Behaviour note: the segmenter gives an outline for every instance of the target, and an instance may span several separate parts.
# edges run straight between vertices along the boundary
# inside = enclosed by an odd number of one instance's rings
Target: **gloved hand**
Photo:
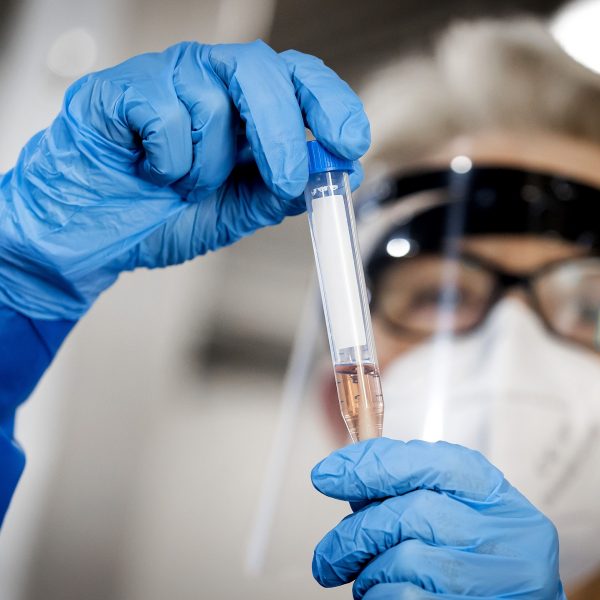
[[[503,475],[480,454],[463,447],[442,442],[433,444],[419,441],[403,442],[383,438],[359,443],[334,452],[313,469],[312,478],[314,486],[325,495],[351,502],[355,511],[324,537],[315,550],[312,574],[325,587],[337,586],[354,580],[353,598],[371,600],[437,598],[458,599],[479,598],[521,598],[545,600],[564,598],[558,570],[558,538],[553,524],[504,479]]]
[[[23,150],[14,169],[0,179],[0,302],[30,317],[48,319],[78,319],[123,270],[176,264],[233,242],[263,226],[272,225],[304,210],[303,192],[308,176],[304,124],[326,148],[344,158],[357,160],[369,146],[369,126],[361,104],[351,89],[318,59],[292,50],[279,54],[260,41],[250,44],[222,45],[178,44],[161,53],[140,55],[112,68],[83,77],[68,89],[61,112],[49,128],[33,137]],[[249,148],[254,168],[237,164],[244,147]]]

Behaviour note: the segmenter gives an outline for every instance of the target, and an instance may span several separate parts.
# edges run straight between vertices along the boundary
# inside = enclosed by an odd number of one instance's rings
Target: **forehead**
[[[407,169],[420,168],[427,166],[441,167],[449,165],[452,159],[458,155],[466,155],[477,165],[491,164],[528,170],[554,173],[559,176],[577,180],[592,186],[600,186],[600,145],[586,140],[548,131],[537,130],[523,131],[507,131],[492,130],[476,132],[470,135],[465,135],[452,139],[427,155],[420,157],[413,162],[402,166]]]
[[[461,250],[482,258],[506,270],[517,273],[525,273],[533,271],[553,262],[586,255],[590,252],[584,247],[564,240],[547,238],[533,235],[478,235],[465,237],[460,244]]]

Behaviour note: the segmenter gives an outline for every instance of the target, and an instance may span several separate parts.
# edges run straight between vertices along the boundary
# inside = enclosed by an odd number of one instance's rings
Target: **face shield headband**
[[[600,255],[600,189],[553,175],[501,167],[474,167],[464,173],[457,173],[451,170],[424,171],[388,180],[374,192],[363,197],[358,211],[359,217],[377,206],[382,208],[424,192],[436,194],[435,205],[390,228],[371,252],[367,267],[372,273],[378,261],[399,258],[421,252],[436,252],[448,250],[453,241],[467,235],[496,234],[529,234],[564,240],[581,245]],[[406,254],[395,257],[390,254],[389,242],[395,239],[406,240]]]

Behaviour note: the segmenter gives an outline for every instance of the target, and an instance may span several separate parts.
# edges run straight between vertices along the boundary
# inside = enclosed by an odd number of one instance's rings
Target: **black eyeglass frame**
[[[600,345],[597,338],[594,346],[565,335],[557,330],[544,312],[539,298],[535,288],[535,282],[549,273],[570,263],[584,261],[595,258],[600,259],[600,254],[591,254],[554,260],[526,274],[516,274],[501,268],[493,262],[467,252],[460,252],[453,256],[445,256],[449,260],[459,261],[466,265],[473,266],[486,272],[494,277],[494,284],[489,299],[484,306],[480,317],[469,327],[453,330],[452,334],[458,337],[465,336],[475,331],[486,321],[495,305],[511,290],[519,288],[525,291],[531,307],[549,333],[561,340],[566,341],[600,354]],[[385,327],[392,333],[416,341],[420,341],[433,335],[404,326],[391,319],[384,311],[378,309],[377,293],[376,288],[371,290],[371,310],[376,311]],[[436,253],[425,253],[418,256],[442,256]],[[410,257],[403,260],[411,260]]]

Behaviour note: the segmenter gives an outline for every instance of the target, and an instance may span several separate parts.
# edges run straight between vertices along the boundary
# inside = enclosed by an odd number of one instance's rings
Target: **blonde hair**
[[[505,20],[483,20],[455,23],[439,39],[430,53],[398,60],[377,71],[361,91],[372,126],[373,145],[370,157],[376,161],[397,165],[424,155],[457,136],[490,130],[542,130],[567,135],[600,144],[600,77],[572,60],[555,41],[544,22],[530,17]]]

